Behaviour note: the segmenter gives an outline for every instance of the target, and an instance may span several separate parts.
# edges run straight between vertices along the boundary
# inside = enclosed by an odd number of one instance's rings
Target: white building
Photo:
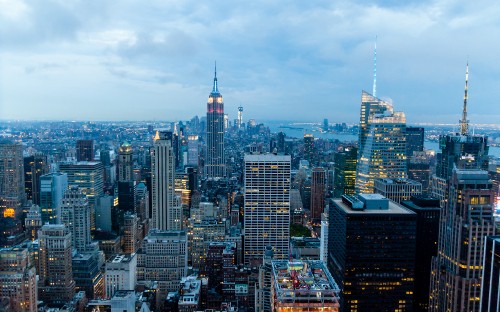
[[[65,225],[71,232],[72,242],[73,247],[77,249],[78,252],[85,252],[91,243],[91,235],[90,231],[91,227],[91,214],[89,205],[86,195],[76,186],[71,186],[71,188],[66,191],[62,200],[61,213],[61,223]]]
[[[117,290],[134,290],[137,279],[136,273],[137,265],[137,257],[135,253],[133,254],[118,254],[108,260],[105,265],[105,279],[106,297],[109,298],[113,297],[113,296]]]
[[[269,245],[273,247],[275,259],[286,259],[289,255],[290,217],[290,183],[291,155],[263,154],[248,154],[244,156],[245,168],[245,196],[244,219],[245,229],[244,252],[244,263],[249,264],[255,261],[261,263],[265,247]]]

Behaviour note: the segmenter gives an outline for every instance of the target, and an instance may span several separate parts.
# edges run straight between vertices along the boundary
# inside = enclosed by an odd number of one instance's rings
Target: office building
[[[73,248],[76,248],[78,252],[85,252],[91,243],[90,222],[90,209],[87,198],[76,186],[71,186],[65,193],[62,200],[61,213],[61,223],[65,225],[69,230],[71,234],[72,244]]]
[[[149,192],[145,183],[143,182],[139,182],[141,183],[137,184],[135,189],[136,191],[135,200],[136,198],[136,212],[138,216],[141,220],[145,220],[150,218],[149,193]]]
[[[132,162],[133,151],[132,147],[128,142],[124,142],[119,148],[118,157],[118,182],[131,182],[134,180],[133,171],[133,160]]]
[[[96,209],[96,230],[108,232],[112,232],[112,213],[113,201],[113,196],[108,195],[104,195],[99,198],[98,203]]]
[[[216,70],[215,73],[212,92],[209,95],[207,104],[206,143],[205,172],[205,176],[209,178],[221,178],[225,177],[226,173],[224,149],[224,107],[223,98],[218,89]]]
[[[356,169],[358,148],[349,146],[345,148],[341,151],[334,153],[334,166],[333,189],[333,197],[338,198],[345,194],[350,195],[354,195],[355,193]]]
[[[192,223],[190,242],[190,255],[193,268],[203,268],[205,265],[205,261],[208,250],[208,244],[211,242],[221,242],[225,240],[225,230],[226,226],[225,222],[212,218],[204,218],[199,222]]]
[[[40,205],[42,217],[42,222],[43,224],[47,223],[54,224],[60,223],[60,217],[62,201],[65,192],[68,188],[68,177],[66,173],[50,173],[40,177]]]
[[[27,247],[13,247],[9,248],[4,248],[0,249],[0,298],[9,300],[11,311],[20,312],[34,312],[38,311],[37,306],[37,294],[36,271],[29,251]]]
[[[429,156],[426,155],[425,152],[415,152],[410,158],[408,164],[408,179],[416,181],[422,184],[422,193],[427,193],[429,190],[429,185],[431,174],[431,168]]]
[[[378,178],[374,180],[374,193],[380,194],[387,198],[396,202],[400,203],[405,200],[409,200],[413,196],[420,196],[422,193],[422,187],[421,183],[408,179],[392,179],[384,178],[380,179]]]
[[[73,256],[72,261],[73,278],[75,282],[75,291],[77,292],[84,291],[88,299],[99,299],[104,298],[105,293],[104,284],[104,276],[100,266],[101,264],[99,252],[91,252],[87,253],[78,253]]]
[[[131,254],[136,252],[138,248],[139,242],[139,233],[138,229],[139,225],[139,219],[136,214],[133,214],[129,212],[124,215],[124,220],[123,225],[120,232],[122,233],[122,249],[124,253]]]
[[[358,159],[356,177],[356,191],[360,193],[373,193],[373,183],[375,178],[405,178],[407,169],[406,162],[406,139],[405,135],[406,123],[406,118],[404,112],[395,112],[392,104],[383,101],[364,91],[362,91],[362,99],[360,121],[360,126],[358,145]]]
[[[258,282],[256,285],[256,294],[255,311],[260,312],[267,311],[271,311],[271,297],[272,275],[272,262],[274,255],[271,245],[266,247],[263,257],[263,263],[260,265],[259,270]]]
[[[304,134],[303,141],[303,159],[306,160],[312,165],[316,164],[316,150],[314,142],[314,136],[311,134]]]
[[[98,199],[103,195],[103,167],[102,163],[95,161],[81,161],[76,163],[60,163],[59,166],[60,171],[67,174],[69,185],[75,185],[87,196],[91,215],[91,229],[95,231],[95,211]]]
[[[187,164],[188,166],[192,166],[196,168],[198,168],[199,162],[199,139],[198,135],[189,135],[188,138],[188,149]]]
[[[170,139],[171,133],[158,131],[155,136],[152,151],[151,149],[152,173],[152,185],[151,190],[152,194],[152,221],[151,228],[155,228],[159,230],[180,230],[182,226],[182,208],[175,194],[175,180],[174,153]]]
[[[78,162],[83,161],[94,161],[94,144],[93,140],[77,140],[76,143],[76,158]]]
[[[493,206],[495,194],[486,171],[475,169],[454,169],[449,184],[448,199],[446,203],[446,207],[441,210],[439,239],[438,244],[438,254],[433,260],[432,266],[431,287],[429,306],[429,311],[479,311],[479,299],[481,295],[481,281],[484,252],[485,237],[496,235],[496,225],[493,213]]]
[[[422,152],[424,149],[424,128],[420,127],[406,127],[406,155],[408,160],[413,156],[413,152]]]
[[[321,215],[324,211],[325,205],[326,178],[326,172],[324,168],[319,167],[312,170],[311,182],[311,204],[310,202],[311,219],[318,221],[321,219]]]
[[[328,241],[329,225],[328,216],[329,216],[328,212],[324,212],[321,216],[320,240],[320,260],[327,264],[328,260],[328,245],[329,239]]]
[[[500,248],[500,236],[490,236],[485,239],[482,280],[481,281],[481,290],[480,307],[478,311],[484,312],[495,311],[499,311],[500,307],[500,252],[498,251]]]
[[[25,193],[24,172],[23,149],[22,145],[10,142],[11,141],[0,141],[0,211],[3,217],[20,217],[21,213],[21,207],[24,203],[26,197]]]
[[[137,254],[116,254],[107,261],[105,265],[105,282],[106,298],[110,298],[119,290],[131,290],[135,289],[137,278],[136,274],[137,264]]]
[[[38,286],[39,292],[39,299],[42,300],[50,306],[60,307],[72,300],[75,294],[75,281],[73,280],[72,259],[72,245],[71,232],[62,224],[53,225],[51,224],[45,224],[38,233],[39,243],[39,271],[38,269],[39,282]]]
[[[358,196],[344,195],[339,199],[330,200],[329,211],[329,251],[328,266],[335,280],[342,290],[340,303],[342,311],[411,311],[413,303],[415,254],[416,242],[416,214],[410,210],[378,194],[362,194]]]
[[[244,262],[248,264],[261,261],[266,246],[273,246],[275,259],[287,259],[289,252],[288,244],[290,233],[290,189],[291,155],[259,154],[247,154],[244,158],[245,167],[244,186],[245,190],[244,201],[244,225],[245,229],[244,252]]]
[[[276,312],[284,311],[297,312],[316,311],[335,312],[339,312],[339,297],[340,289],[336,282],[330,273],[325,263],[321,261],[306,261],[292,259],[288,260],[272,260],[271,291],[271,311]]]
[[[24,158],[24,167],[25,187],[26,199],[32,201],[35,205],[40,205],[40,180],[41,176],[48,173],[47,155],[39,153]]]
[[[40,207],[36,205],[32,205],[28,211],[27,211],[25,219],[25,227],[28,237],[31,241],[37,239],[38,232],[41,227],[43,226],[42,219],[40,208]]]
[[[157,298],[165,298],[168,292],[177,291],[181,278],[187,276],[187,264],[188,257],[187,253],[188,247],[187,233],[184,231],[164,231],[152,229],[144,239],[141,247],[137,253],[137,278],[138,282],[148,282],[156,281],[158,284],[158,289]]]
[[[438,199],[421,197],[413,197],[409,200],[400,202],[403,206],[411,210],[417,214],[416,254],[415,263],[415,276],[413,296],[413,312],[419,312],[428,311],[430,285],[431,267],[432,258],[437,256],[439,228],[440,207],[440,203]]]

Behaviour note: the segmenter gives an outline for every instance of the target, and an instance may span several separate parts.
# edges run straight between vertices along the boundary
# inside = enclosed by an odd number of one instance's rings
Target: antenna
[[[468,134],[469,126],[469,120],[467,120],[467,109],[468,89],[468,63],[467,61],[466,70],[465,88],[464,95],[464,100],[462,118],[460,122],[460,134],[462,135],[466,135]]]
[[[374,68],[373,85],[373,89],[372,94],[375,98],[376,96],[376,64],[377,46],[377,35],[376,37],[374,49]]]

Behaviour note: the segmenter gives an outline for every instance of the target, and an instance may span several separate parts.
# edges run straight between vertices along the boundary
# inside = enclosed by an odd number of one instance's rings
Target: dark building
[[[432,257],[437,256],[437,247],[439,231],[440,203],[438,199],[419,197],[413,197],[408,201],[403,201],[401,204],[417,214],[416,254],[415,263],[415,282],[413,311],[428,311],[430,281]]]
[[[423,151],[424,147],[424,128],[418,127],[406,127],[406,152],[407,158],[408,160],[412,156],[414,151]]]
[[[303,145],[304,143],[303,159],[309,161],[311,167],[315,164],[316,156],[316,151],[314,143],[314,136],[311,134],[305,134],[304,137]]]
[[[87,298],[92,299],[104,298],[104,277],[98,265],[98,258],[99,254],[97,252],[91,253],[76,254],[72,259],[73,278],[75,282],[75,288],[76,292],[85,291]]]
[[[311,219],[319,222],[321,218],[321,214],[324,212],[325,204],[325,199],[326,177],[326,172],[324,168],[319,167],[313,169],[312,173],[311,194],[311,202],[310,206],[311,214]]]
[[[40,177],[45,174],[48,173],[47,156],[40,153],[38,153],[24,158],[24,167],[25,185],[25,189],[27,200],[31,200],[33,204],[40,205]]]
[[[355,147],[347,147],[341,152],[336,152],[334,155],[334,176],[333,180],[334,188],[334,198],[340,198],[343,194],[354,195],[355,193],[355,185],[356,173],[357,155],[358,149]]]
[[[277,149],[278,153],[285,153],[285,137],[286,137],[285,133],[281,132],[279,132],[277,136]]]
[[[94,144],[93,140],[77,140],[76,145],[76,155],[77,161],[93,161],[94,159]]]
[[[329,129],[329,124],[328,119],[324,119],[323,124],[323,129],[324,131],[328,131]]]
[[[495,311],[499,311],[500,307],[500,289],[499,284],[500,282],[499,278],[500,274],[500,236],[490,236],[486,238],[485,243],[483,267],[483,275],[481,285],[482,293],[481,291],[480,307],[480,311],[484,312]]]
[[[342,290],[340,304],[340,311],[412,311],[414,283],[414,268],[416,241],[416,214],[410,210],[377,194],[363,194],[358,196],[344,195],[340,198],[330,200],[328,250],[333,251],[329,253],[328,266],[335,280]]]
[[[118,227],[123,225],[123,218],[125,213],[128,212],[134,213],[135,209],[136,201],[135,182],[130,181],[128,182],[117,182],[118,198],[118,205],[116,213],[116,219],[113,219],[113,229],[117,231]]]
[[[408,179],[416,181],[422,184],[422,191],[424,194],[427,193],[429,186],[430,173],[431,171],[429,162],[409,160],[411,161],[408,164]]]

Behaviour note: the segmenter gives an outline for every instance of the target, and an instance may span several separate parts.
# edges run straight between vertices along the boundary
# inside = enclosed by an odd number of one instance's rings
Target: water
[[[339,134],[319,132],[318,129],[320,128],[316,125],[306,124],[272,124],[272,122],[269,126],[270,130],[275,133],[280,132],[284,132],[287,137],[302,138],[306,133],[311,134],[318,138],[338,140],[342,142],[353,142],[358,140],[358,135],[348,134]],[[432,150],[439,151],[439,143],[432,141],[424,141],[424,148]],[[489,146],[489,155],[496,156],[494,157],[500,158],[500,147]],[[284,128],[279,127],[283,126]]]

